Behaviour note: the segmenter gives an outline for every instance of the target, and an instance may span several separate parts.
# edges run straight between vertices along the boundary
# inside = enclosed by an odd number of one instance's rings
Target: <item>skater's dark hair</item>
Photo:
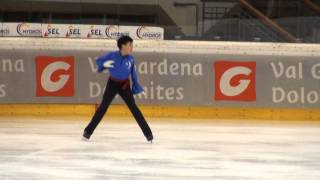
[[[120,50],[122,46],[123,45],[124,45],[130,42],[131,44],[133,41],[133,40],[130,36],[124,35],[120,37],[117,41],[117,45]]]

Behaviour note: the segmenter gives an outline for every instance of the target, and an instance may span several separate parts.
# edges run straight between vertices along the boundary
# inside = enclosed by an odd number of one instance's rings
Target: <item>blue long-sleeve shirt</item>
[[[115,51],[104,54],[96,59],[97,69],[99,73],[106,69],[103,65],[105,62],[110,61],[114,61],[113,66],[115,67],[111,68],[108,68],[110,76],[117,79],[122,80],[123,80],[127,79],[130,74],[132,81],[132,90],[133,94],[137,94],[142,92],[144,91],[142,87],[139,83],[135,67],[134,57],[131,55],[122,56],[120,52],[121,51]]]

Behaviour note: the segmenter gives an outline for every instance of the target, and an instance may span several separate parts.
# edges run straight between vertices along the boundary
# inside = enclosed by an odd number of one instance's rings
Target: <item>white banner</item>
[[[163,28],[159,27],[138,26],[128,26],[108,25],[88,25],[88,28],[83,28],[86,32],[83,34],[87,34],[87,38],[97,38],[112,39],[116,39],[123,35],[128,35],[132,37],[134,39],[142,39],[159,40],[163,40],[164,35],[164,31]]]
[[[106,32],[106,26],[104,25],[87,25],[85,29],[85,33],[87,38],[107,38],[106,35],[105,30]]]
[[[41,33],[42,32],[41,28],[41,24],[35,23],[2,23],[1,30],[2,37],[3,36],[11,36],[15,37],[24,36],[40,37],[42,36]]]
[[[130,36],[134,39],[141,39],[158,40],[163,40],[164,36],[164,32],[163,28],[159,27],[140,26],[139,26],[120,26],[120,31],[126,31],[124,30],[130,31]]]
[[[2,23],[0,26],[0,36],[37,36],[41,36],[47,38],[81,38],[116,39],[123,35],[128,35],[137,40],[139,39],[154,40],[163,40],[164,36],[164,29],[160,27],[138,26],[129,26],[107,25],[90,25],[68,24],[48,24],[26,23]]]
[[[86,38],[87,36],[87,34],[85,32],[87,28],[87,26],[86,25],[70,24],[42,24],[42,36],[45,37],[51,37],[70,38]]]
[[[130,31],[125,30],[121,30],[121,26],[115,25],[108,25],[106,28],[105,33],[107,38],[110,39],[116,39],[123,35],[127,35],[130,36]]]
[[[5,34],[9,33],[9,32],[8,28],[6,31],[3,27],[3,25],[4,24],[0,23],[0,37],[1,37]]]

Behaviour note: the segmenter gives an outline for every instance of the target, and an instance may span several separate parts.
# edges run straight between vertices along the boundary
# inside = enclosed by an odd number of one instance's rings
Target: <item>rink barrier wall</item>
[[[230,108],[214,107],[192,106],[163,106],[159,105],[155,106],[149,105],[139,105],[143,114],[144,114],[146,118],[175,118],[184,121],[190,121],[202,119],[213,120],[227,119],[236,120],[287,120],[310,121],[320,122],[320,109],[298,109],[276,108]],[[60,117],[63,119],[71,118],[77,116],[81,120],[87,120],[92,117],[98,105],[88,104],[80,104],[76,105],[72,104],[0,104],[0,117],[35,117],[33,118],[41,117]],[[109,119],[109,117],[132,117],[131,113],[125,105],[115,105],[110,106],[106,114],[105,118]]]
[[[137,62],[137,69],[141,83],[147,91],[146,96],[136,97],[136,101],[147,117],[156,117],[226,119],[286,119],[319,120],[320,96],[320,46],[316,44],[260,43],[224,42],[168,41],[141,41],[134,42],[135,55]],[[0,45],[0,116],[7,116],[49,116],[75,116],[92,116],[96,108],[95,104],[100,103],[108,74],[97,74],[94,65],[94,59],[99,55],[117,48],[114,40],[90,39],[91,40],[56,38],[47,39],[27,37],[29,38],[1,38]],[[39,79],[46,73],[40,73],[43,67],[51,65],[53,61],[64,62],[74,64],[74,89],[48,95],[39,84]],[[239,96],[235,98],[226,96],[222,91],[221,87],[217,89],[219,84],[217,80],[233,67],[244,66],[257,76],[250,76],[250,87],[244,96]],[[109,116],[132,116],[120,98],[116,97],[108,112]],[[281,95],[281,89],[285,94],[282,102],[276,102],[273,98],[273,87],[277,92],[276,96]],[[158,85],[165,88],[159,98],[155,90]],[[245,75],[240,70],[237,75]],[[249,80],[242,76],[239,80]],[[163,66],[166,71],[172,71],[163,73]],[[183,71],[189,67],[190,71]]]

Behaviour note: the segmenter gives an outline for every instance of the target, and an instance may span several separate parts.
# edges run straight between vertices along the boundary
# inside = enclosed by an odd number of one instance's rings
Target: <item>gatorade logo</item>
[[[69,97],[74,95],[74,56],[64,57],[55,57],[41,56],[37,56],[35,60],[36,62],[36,96],[62,96]]]
[[[256,62],[244,62],[222,61],[217,61],[214,63],[215,77],[215,91],[214,100],[223,100],[244,101],[256,101]]]

